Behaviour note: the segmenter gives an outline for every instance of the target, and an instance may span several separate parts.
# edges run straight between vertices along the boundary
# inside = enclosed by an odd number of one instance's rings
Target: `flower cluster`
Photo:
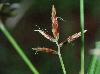
[[[53,36],[52,36],[45,32],[41,30],[35,30],[33,31],[37,31],[46,38],[52,42],[56,42],[61,48],[62,46],[65,42],[66,42],[70,43],[75,40],[81,36],[81,32],[77,33],[76,33],[73,35],[66,38],[65,39],[65,40],[59,43],[58,43],[58,42],[59,38],[59,32],[58,19],[57,21],[58,17],[56,15],[56,10],[53,4],[52,9],[52,14],[51,12],[52,18],[51,16],[52,24],[52,30]],[[57,51],[54,50],[50,48],[46,48],[42,47],[44,48],[31,48],[34,50],[38,52],[39,51],[48,53],[57,54]],[[86,31],[88,30],[84,30],[84,34]]]

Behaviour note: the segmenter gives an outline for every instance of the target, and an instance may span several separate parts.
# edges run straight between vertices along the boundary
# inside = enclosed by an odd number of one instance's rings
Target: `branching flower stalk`
[[[61,55],[60,48],[60,44],[59,46],[58,42],[56,42],[58,49],[58,54],[59,58],[62,68],[64,74],[66,74],[66,72],[63,60]]]
[[[81,32],[77,33],[76,33],[73,35],[66,38],[61,42],[59,44],[59,32],[58,19],[57,21],[58,17],[56,15],[56,10],[53,4],[52,9],[52,14],[51,12],[52,18],[51,16],[52,24],[52,30],[53,36],[49,35],[49,34],[41,30],[33,30],[38,32],[39,32],[39,33],[52,42],[53,42],[57,45],[58,49],[58,51],[56,51],[51,48],[44,48],[46,47],[40,48],[31,48],[37,52],[40,52],[38,51],[43,52],[44,52],[58,55],[60,62],[63,72],[63,74],[66,74],[66,70],[65,67],[61,54],[60,49],[63,45],[65,42],[70,43],[75,40],[81,36]],[[84,34],[86,31],[88,30],[84,30]]]

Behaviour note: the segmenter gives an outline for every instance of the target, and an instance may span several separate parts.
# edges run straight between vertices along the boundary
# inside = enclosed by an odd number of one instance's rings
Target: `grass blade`
[[[80,21],[81,33],[81,70],[80,74],[84,74],[84,0],[80,0]]]
[[[26,64],[30,69],[31,70],[33,74],[39,74],[39,73],[32,64],[31,62],[22,50],[22,49],[17,43],[11,35],[6,29],[3,23],[2,22],[1,20],[0,23],[0,29],[5,36],[9,41],[11,44],[15,49],[20,56]]]

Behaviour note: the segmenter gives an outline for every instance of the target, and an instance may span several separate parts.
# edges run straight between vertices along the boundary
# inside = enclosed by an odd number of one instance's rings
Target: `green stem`
[[[39,73],[32,64],[31,62],[25,54],[17,43],[11,35],[6,29],[4,25],[0,19],[0,29],[9,41],[11,44],[15,49],[20,56],[26,64],[30,69],[31,70],[33,74],[39,74]]]
[[[81,74],[84,74],[84,0],[80,0],[80,21],[81,33],[81,40],[82,44],[81,49]]]
[[[59,46],[58,42],[56,42],[58,49],[58,54],[61,65],[63,72],[63,74],[67,74],[66,73],[65,67],[63,61],[60,50],[60,46]]]

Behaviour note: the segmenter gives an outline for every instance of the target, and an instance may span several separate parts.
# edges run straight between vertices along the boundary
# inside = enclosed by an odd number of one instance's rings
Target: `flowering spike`
[[[81,36],[81,32],[77,33],[73,34],[75,35],[70,36],[67,38],[68,42],[69,43],[73,41]],[[84,30],[84,34],[86,31],[88,30]]]
[[[59,34],[58,23],[56,15],[56,10],[53,4],[52,9],[52,15],[51,13],[52,17],[51,16],[52,24],[52,31],[54,36],[58,41],[59,37]]]
[[[41,30],[35,30],[33,31],[37,31],[44,36],[44,37],[53,42],[55,42],[55,39],[51,36],[45,32]]]
[[[70,43],[75,40],[81,36],[81,32],[77,33],[73,34],[75,35],[70,36],[59,44],[61,46],[66,42]],[[84,30],[84,32],[85,34],[87,30]]]
[[[54,54],[58,54],[57,51],[54,50],[49,48],[43,48],[45,47],[41,48],[31,48],[37,52],[42,52]]]

